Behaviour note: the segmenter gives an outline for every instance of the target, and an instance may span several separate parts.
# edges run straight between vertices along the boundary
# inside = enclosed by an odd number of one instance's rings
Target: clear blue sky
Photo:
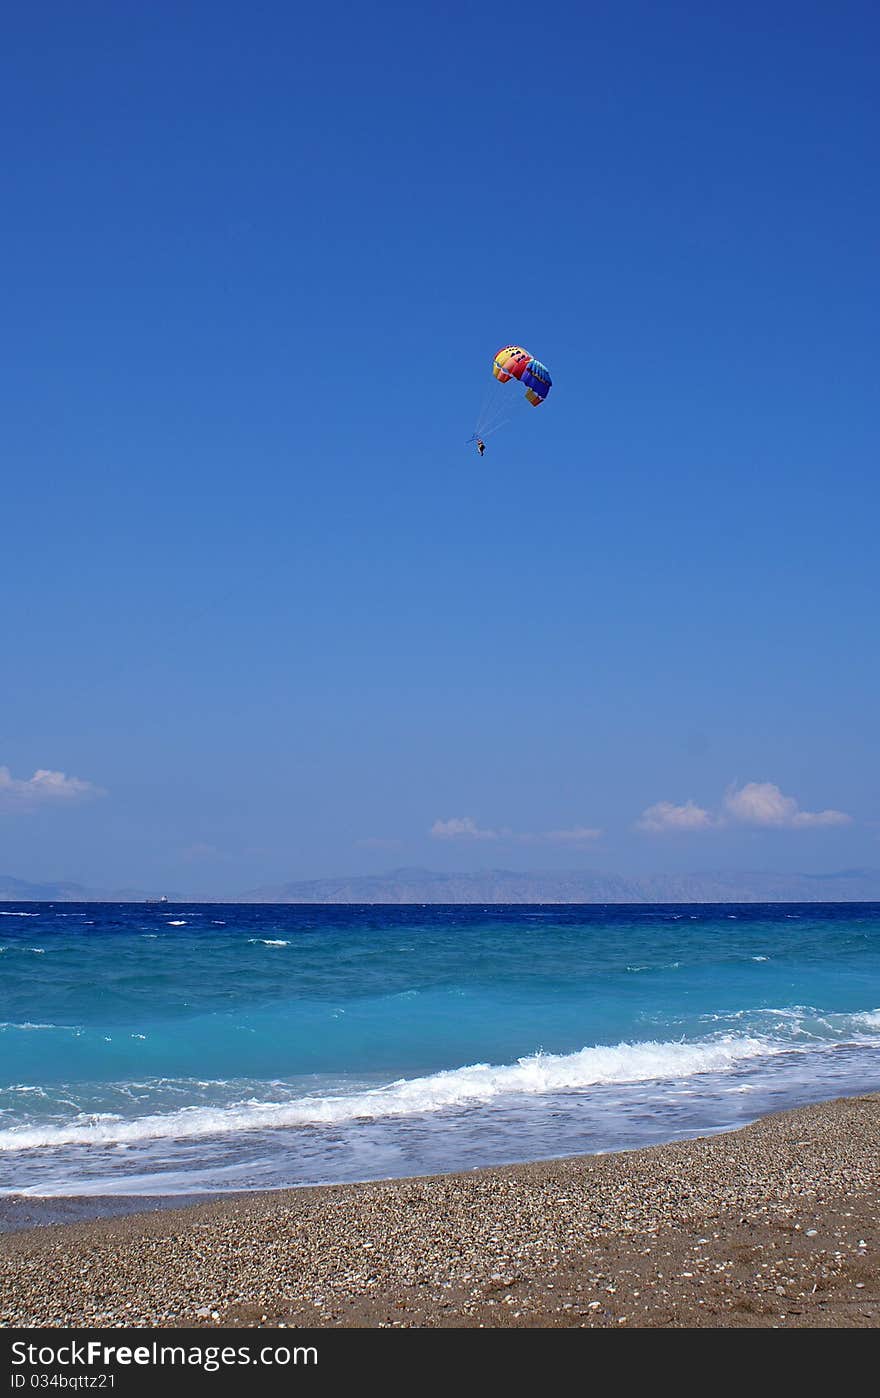
[[[830,869],[880,862],[877,791],[880,222],[877,7],[871,3],[485,5],[82,2],[11,8],[5,18],[0,93],[5,138],[0,446],[3,462],[0,873],[224,892],[264,882],[419,864],[437,868]],[[520,342],[551,367],[555,386],[545,407],[518,411],[481,460],[467,446],[496,348]],[[67,774],[105,794],[32,777],[36,770]],[[725,792],[770,783],[739,804]]]

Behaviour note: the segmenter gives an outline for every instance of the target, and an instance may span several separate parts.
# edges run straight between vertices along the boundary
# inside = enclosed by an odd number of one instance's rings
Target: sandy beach
[[[157,1326],[462,1327],[875,1327],[880,1319],[880,1095],[837,1100],[764,1118],[739,1131],[630,1152],[488,1169],[462,1174],[236,1196],[192,1207],[36,1228],[7,1235],[0,1244],[0,1317],[6,1326]]]

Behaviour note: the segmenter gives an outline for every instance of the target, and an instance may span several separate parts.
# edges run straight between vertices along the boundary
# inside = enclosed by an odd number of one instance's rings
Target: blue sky
[[[562,4],[543,11],[467,5],[84,4],[10,11],[0,66],[0,103],[5,131],[0,445],[3,463],[0,873],[223,892],[267,882],[419,864],[437,868],[822,869],[879,863],[877,573],[880,184],[877,177],[879,16],[872,4]],[[468,445],[497,347],[520,342],[551,367],[555,389],[538,411],[519,400],[481,462]]]

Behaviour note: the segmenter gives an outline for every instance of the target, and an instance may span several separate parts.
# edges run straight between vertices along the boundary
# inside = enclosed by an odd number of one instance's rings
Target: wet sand
[[[764,1118],[739,1131],[623,1153],[486,1169],[463,1174],[232,1196],[185,1208],[31,1228],[0,1238],[0,1322],[20,1326],[200,1326],[418,1327],[877,1327],[880,1321],[880,1095],[837,1100]]]
[[[91,1220],[180,1208],[211,1201],[219,1197],[216,1193],[193,1193],[186,1195],[123,1195],[39,1196],[16,1194],[0,1196],[0,1234],[15,1232],[31,1228],[62,1223],[85,1222]]]

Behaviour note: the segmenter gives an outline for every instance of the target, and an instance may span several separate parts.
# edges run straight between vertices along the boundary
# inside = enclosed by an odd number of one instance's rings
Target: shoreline
[[[843,1098],[763,1117],[737,1130],[623,1152],[488,1168],[457,1174],[218,1196],[195,1205],[169,1195],[152,1211],[32,1227],[0,1237],[0,1324],[19,1326],[157,1326],[444,1327],[877,1327],[880,1319],[880,1094]]]
[[[0,1194],[0,1245],[5,1237],[28,1231],[144,1215],[173,1213],[209,1205],[261,1199],[266,1201],[318,1192],[419,1183],[559,1164],[571,1160],[590,1160],[613,1156],[624,1156],[670,1144],[687,1142],[742,1130],[764,1117],[759,1116],[739,1125],[706,1128],[703,1132],[644,1145],[533,1159],[504,1161],[478,1166],[412,1175],[370,1176],[360,1179],[253,1188],[144,1194],[116,1193],[86,1194],[63,1193],[44,1195],[12,1192]]]
[[[159,1212],[171,1212],[220,1200],[244,1197],[256,1192],[243,1190],[225,1194],[212,1191],[178,1194],[82,1194],[34,1195],[14,1193],[0,1195],[0,1238],[36,1228],[44,1228]]]
[[[194,1190],[177,1193],[132,1194],[126,1192],[35,1194],[14,1192],[0,1193],[0,1244],[4,1237],[32,1230],[151,1214],[180,1212],[205,1205],[261,1199],[268,1200],[311,1193],[459,1178],[488,1173],[553,1165],[576,1160],[586,1161],[610,1156],[621,1157],[667,1145],[682,1143],[738,1132],[765,1118],[813,1106],[825,1106],[829,1100],[855,1100],[848,1096],[840,1099],[824,1099],[779,1109],[780,1113],[764,1113],[736,1125],[709,1127],[689,1135],[611,1150],[582,1151],[575,1154],[496,1162],[413,1175],[369,1176],[365,1178],[226,1190]],[[855,1095],[860,1098],[873,1096],[871,1089]]]

